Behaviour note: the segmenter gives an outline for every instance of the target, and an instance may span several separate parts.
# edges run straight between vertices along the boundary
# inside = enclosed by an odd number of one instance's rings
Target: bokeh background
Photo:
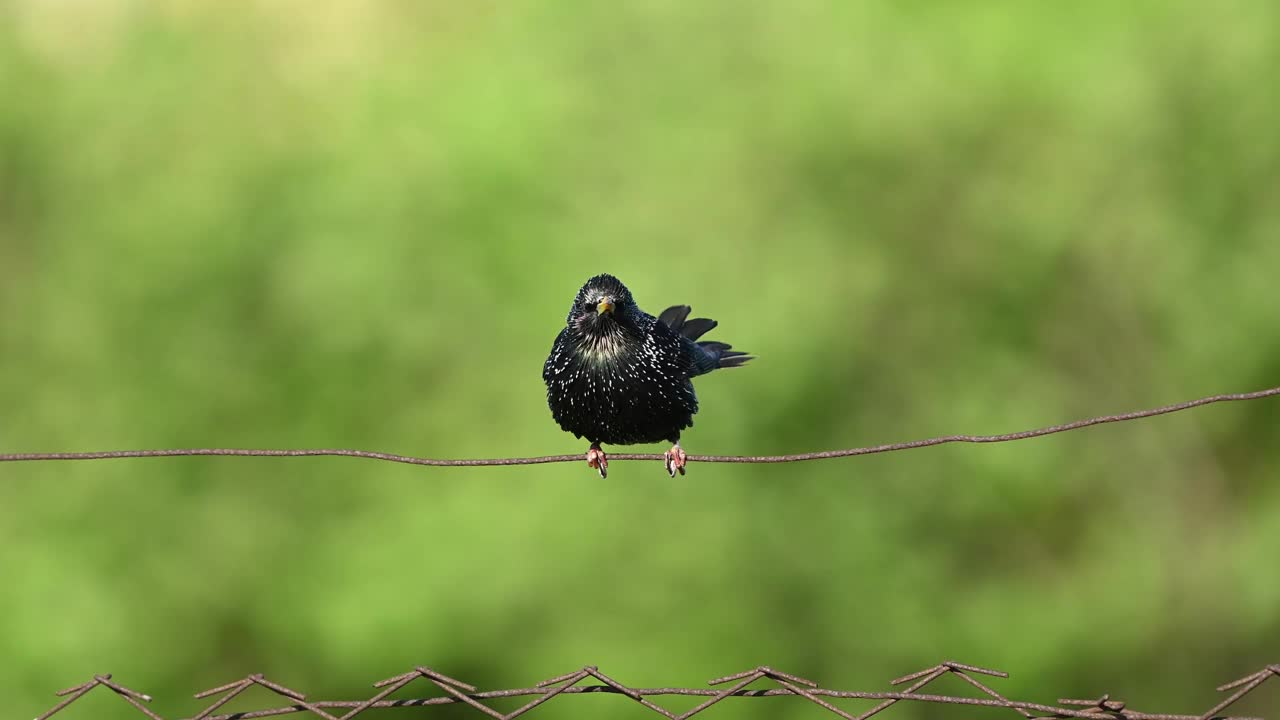
[[[966,433],[997,433],[1280,383],[1280,84],[1280,11],[1274,3],[468,3],[8,1],[0,9],[0,446],[5,452],[193,447],[349,447],[441,457],[510,456],[586,451],[548,417],[540,368],[578,285],[598,271],[618,274],[651,313],[680,302],[722,322],[714,337],[759,354],[750,368],[700,379],[701,412],[685,443],[691,453],[786,453]],[[866,689],[947,658],[1012,670],[1001,691],[1033,701],[1111,692],[1143,710],[1201,712],[1218,699],[1211,687],[1280,658],[1280,403],[1267,399],[998,446],[953,446],[819,463],[763,466],[697,465],[674,482],[656,464],[615,463],[606,482],[581,465],[437,470],[349,459],[177,459],[0,465],[0,690],[6,715],[29,717],[53,705],[52,692],[102,671],[157,697],[156,710],[177,717],[200,708],[187,693],[257,672],[322,698],[367,698],[371,682],[423,663],[486,687],[520,686],[591,663],[631,685],[690,684],[764,663],[839,687]],[[647,711],[615,697],[567,700],[537,711],[547,717],[645,717]],[[819,709],[786,700],[724,704],[717,717],[814,717]],[[69,715],[123,718],[133,711],[104,694]],[[898,707],[898,717],[972,716],[943,708]],[[1273,712],[1275,692],[1239,712]]]

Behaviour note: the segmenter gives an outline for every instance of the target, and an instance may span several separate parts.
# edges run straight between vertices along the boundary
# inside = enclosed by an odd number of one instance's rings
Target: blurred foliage
[[[1280,11],[1274,3],[540,3],[8,1],[0,4],[0,448],[16,451],[208,446],[364,448],[434,456],[510,456],[586,450],[553,424],[544,403],[540,366],[578,285],[597,271],[619,274],[651,313],[681,301],[722,322],[714,336],[760,355],[752,367],[699,380],[703,408],[684,442],[690,452],[763,454],[863,445],[957,432],[996,433],[1278,383],[1280,371],[1276,269],[1280,264]],[[953,446],[847,460],[776,466],[693,465],[687,479],[667,480],[658,464],[617,463],[605,482],[580,465],[434,470],[346,459],[183,459],[0,465],[0,698],[28,717],[52,704],[52,691],[102,671],[157,696],[161,713],[191,711],[186,693],[257,671],[317,695],[367,697],[368,683],[423,662],[486,687],[523,684],[591,663],[632,684],[690,683],[763,663],[843,687],[870,687],[946,657],[1013,670],[1002,691],[1034,700],[1112,692],[1142,709],[1200,711],[1215,699],[1210,686],[1276,660],[1280,599],[1274,549],[1280,546],[1280,403],[1262,400],[998,446]],[[724,717],[813,717],[805,703],[761,702],[716,709]],[[643,708],[585,698],[544,712],[644,717]]]

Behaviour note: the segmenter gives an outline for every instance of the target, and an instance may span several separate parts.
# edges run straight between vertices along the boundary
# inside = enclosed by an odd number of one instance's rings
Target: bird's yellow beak
[[[611,313],[614,309],[614,304],[612,298],[608,297],[603,297],[598,301],[597,308],[599,314],[606,314]]]

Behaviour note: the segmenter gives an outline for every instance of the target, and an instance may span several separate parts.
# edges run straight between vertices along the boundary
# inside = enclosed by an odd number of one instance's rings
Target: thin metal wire
[[[1007,679],[1007,673],[948,661],[891,681],[893,685],[916,681],[902,692],[850,691],[821,688],[815,682],[765,666],[711,680],[708,688],[661,687],[657,688],[630,687],[591,666],[539,682],[532,687],[485,691],[424,666],[373,684],[378,693],[363,701],[307,701],[304,695],[256,674],[194,695],[196,699],[215,698],[213,702],[188,720],[248,720],[303,712],[329,720],[349,720],[370,710],[462,704],[497,720],[512,720],[549,701],[564,696],[597,693],[621,695],[671,720],[685,720],[728,698],[798,697],[847,720],[866,720],[901,702],[930,703],[1009,709],[1026,718],[1047,717],[1095,720],[1264,720],[1220,715],[1223,711],[1274,677],[1280,677],[1280,664],[1269,665],[1240,679],[1218,687],[1218,692],[1236,691],[1202,714],[1170,714],[1138,712],[1107,695],[1091,700],[1060,699],[1057,705],[1011,700],[974,678],[974,674]],[[141,704],[152,699],[112,681],[110,675],[95,675],[90,681],[55,693],[67,697],[35,720],[47,720],[99,686],[106,687],[152,720],[165,720]],[[275,707],[216,715],[212,713],[253,686],[262,687],[286,703]],[[986,697],[953,696],[917,692],[946,675],[955,675]],[[392,700],[388,696],[421,678],[446,694],[438,697]],[[657,696],[707,697],[706,701],[678,714],[648,699]],[[532,700],[506,714],[491,707],[483,700],[533,696]],[[881,702],[856,716],[836,705],[831,700],[876,700]],[[757,681],[771,682],[775,687],[748,688]],[[578,685],[589,678],[601,683],[594,685]],[[346,710],[339,717],[326,710]],[[719,690],[713,686],[732,684]]]
[[[1150,409],[1096,417],[1035,429],[996,435],[950,435],[919,440],[853,448],[769,456],[687,455],[687,461],[717,463],[783,463],[847,457],[913,449],[952,443],[999,443],[1045,436],[1101,424],[1136,420],[1185,410],[1219,402],[1253,400],[1280,395],[1280,386],[1253,392],[1222,394]],[[566,454],[531,457],[440,459],[352,449],[274,449],[196,448],[183,449],[126,450],[87,452],[0,453],[0,462],[79,460],[201,456],[280,457],[342,456],[417,465],[449,467],[526,465],[583,461],[584,454]],[[656,453],[610,453],[607,460],[662,460],[664,455]]]

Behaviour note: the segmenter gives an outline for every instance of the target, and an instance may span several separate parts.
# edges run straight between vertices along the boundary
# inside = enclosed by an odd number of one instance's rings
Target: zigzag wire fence
[[[309,701],[303,694],[255,674],[238,681],[195,694],[195,699],[217,698],[189,720],[248,720],[304,712],[328,720],[348,720],[371,710],[463,704],[498,720],[511,720],[555,698],[590,693],[620,694],[671,720],[685,720],[728,698],[797,696],[846,720],[865,720],[902,701],[1008,708],[1025,718],[1081,718],[1095,720],[1263,720],[1259,718],[1227,717],[1220,714],[1274,676],[1280,676],[1280,664],[1273,664],[1216,689],[1233,693],[1201,714],[1167,714],[1138,712],[1106,694],[1096,699],[1059,699],[1057,705],[1010,700],[973,676],[1009,677],[1004,672],[948,661],[890,681],[892,685],[912,684],[901,691],[851,691],[822,688],[812,681],[764,666],[709,681],[710,688],[639,688],[626,686],[591,666],[539,682],[533,687],[484,691],[423,666],[373,684],[378,692],[366,700],[336,701]],[[778,456],[688,456],[692,461],[764,463],[804,461],[911,449],[955,442],[984,443],[1027,439],[1101,424],[1135,420],[1220,402],[1260,399],[1280,395],[1280,386],[1254,392],[1217,395],[1151,409],[1097,417],[1039,429],[998,435],[956,435],[866,447]],[[244,456],[299,456],[336,455],[435,466],[518,465],[582,460],[580,454],[523,458],[431,459],[356,450],[308,450],[182,449],[172,450],[30,453],[0,453],[0,462],[109,459],[203,455]],[[66,709],[98,686],[107,688],[151,720],[166,720],[146,706],[153,698],[121,685],[105,674],[55,694],[63,699],[35,720],[45,720]],[[259,710],[213,714],[231,700],[256,685],[281,696],[287,704]],[[955,675],[984,694],[985,698],[931,694],[917,692],[945,675]],[[445,694],[429,698],[392,700],[388,697],[421,677]],[[676,713],[648,699],[657,696],[693,696],[707,699],[683,713]],[[531,700],[510,713],[501,713],[482,700],[533,696]],[[878,704],[855,715],[827,700],[878,700]],[[611,459],[651,460],[660,454],[612,454]],[[747,686],[764,679],[777,687],[752,689]],[[578,684],[590,678],[601,684]]]
[[[424,707],[462,703],[496,720],[512,720],[553,699],[589,693],[619,694],[671,720],[685,720],[728,698],[752,698],[786,696],[799,697],[846,720],[866,720],[901,702],[952,704],[1013,710],[1024,718],[1082,718],[1092,720],[1264,720],[1219,714],[1274,676],[1280,677],[1280,664],[1273,664],[1216,689],[1231,694],[1201,714],[1167,714],[1138,712],[1106,694],[1096,699],[1059,699],[1057,705],[1010,700],[973,676],[1008,677],[1005,672],[949,661],[892,680],[890,685],[912,684],[899,691],[849,691],[822,688],[810,680],[762,666],[709,681],[710,688],[637,688],[628,686],[599,671],[595,665],[554,677],[527,688],[481,691],[476,687],[423,666],[373,684],[376,694],[366,700],[338,701],[308,701],[306,696],[257,674],[195,694],[196,699],[217,698],[189,720],[248,720],[303,712],[328,720],[347,720],[374,710]],[[111,675],[96,675],[89,681],[56,693],[66,698],[35,720],[47,720],[98,687],[106,687],[151,720],[166,720],[145,706],[152,698],[114,682]],[[222,714],[214,714],[234,698],[255,686],[265,688],[287,703],[276,707]],[[978,690],[984,697],[926,694],[919,691],[945,675],[954,675]],[[425,679],[445,694],[437,697],[393,700],[388,697],[418,679]],[[683,696],[706,697],[705,701],[679,714],[648,699],[657,696]],[[505,714],[482,702],[488,699],[530,696],[534,699]],[[872,700],[880,702],[856,715],[828,700]],[[751,689],[747,686],[761,680],[770,681],[775,687]],[[593,678],[598,684],[578,684]]]

